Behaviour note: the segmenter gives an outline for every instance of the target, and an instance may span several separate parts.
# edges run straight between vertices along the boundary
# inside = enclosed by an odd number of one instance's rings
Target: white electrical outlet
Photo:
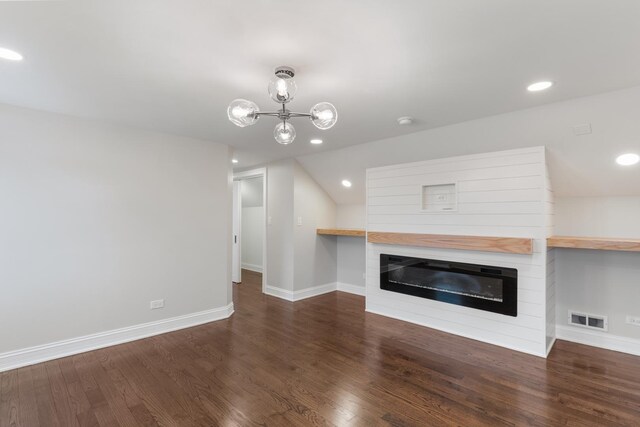
[[[150,302],[150,308],[151,310],[163,308],[164,306],[164,299],[159,299],[161,300],[155,300]]]
[[[629,324],[637,326],[640,326],[640,317],[632,316],[626,316],[626,323]]]

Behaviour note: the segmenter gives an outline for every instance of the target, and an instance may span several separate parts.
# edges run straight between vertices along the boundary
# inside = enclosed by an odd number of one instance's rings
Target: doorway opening
[[[267,237],[266,228],[267,224],[266,215],[267,192],[266,169],[257,169],[234,174],[233,191],[233,222],[232,281],[237,284],[243,283],[243,276],[249,279],[247,283],[261,283],[261,290],[263,294],[266,286],[267,268]]]

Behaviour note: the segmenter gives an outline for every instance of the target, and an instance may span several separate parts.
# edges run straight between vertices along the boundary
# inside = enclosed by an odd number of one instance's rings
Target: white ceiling
[[[297,159],[338,204],[365,204],[365,181],[367,168],[434,159],[544,145],[547,149],[547,158],[553,190],[556,196],[571,197],[640,196],[640,165],[624,167],[615,163],[617,155],[630,152],[640,153],[640,86],[556,103],[484,118],[393,138],[358,145],[337,150],[301,156]],[[591,134],[575,135],[574,126],[591,125]],[[341,179],[349,179],[353,185],[348,189],[341,185]]]
[[[0,45],[20,51],[26,57],[22,63],[0,62],[0,102],[92,118],[216,141],[236,147],[240,168],[277,158],[296,157],[500,113],[640,84],[640,0],[387,0],[321,1],[279,0],[229,1],[85,0],[81,1],[50,1],[0,2]],[[331,101],[339,110],[339,121],[332,130],[321,132],[302,119],[294,122],[299,136],[292,146],[279,146],[272,138],[273,121],[266,117],[253,127],[241,129],[227,121],[226,108],[231,99],[242,97],[254,100],[265,110],[273,107],[265,88],[275,65],[292,65],[298,70],[298,95],[290,108],[304,112],[317,101]],[[547,78],[558,82],[552,90],[535,94],[525,92],[527,83]],[[417,123],[410,127],[397,127],[396,118],[405,115],[417,117]],[[326,141],[322,146],[310,146],[308,139],[319,136]]]

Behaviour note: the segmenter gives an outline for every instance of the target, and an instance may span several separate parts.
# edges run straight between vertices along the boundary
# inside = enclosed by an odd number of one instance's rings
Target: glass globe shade
[[[311,116],[311,120],[316,127],[322,130],[328,129],[335,125],[338,117],[336,108],[330,103],[326,102],[322,102],[313,106],[310,111]]]
[[[287,122],[281,122],[276,125],[274,132],[274,136],[277,142],[281,144],[286,145],[290,144],[294,141],[296,134],[295,128],[291,124]]]
[[[252,125],[258,121],[259,117],[256,113],[259,112],[259,108],[254,102],[243,99],[236,99],[230,103],[227,111],[229,120],[236,125],[240,127],[244,127]]]
[[[284,104],[290,102],[295,96],[297,89],[297,84],[293,78],[286,76],[274,76],[270,81],[268,87],[268,91],[271,98],[276,102],[280,104]]]

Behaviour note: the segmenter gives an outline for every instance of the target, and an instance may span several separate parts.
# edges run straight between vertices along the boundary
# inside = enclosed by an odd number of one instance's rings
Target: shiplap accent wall
[[[366,307],[367,311],[416,323],[475,339],[544,357],[547,353],[547,335],[555,332],[548,327],[547,292],[553,292],[553,285],[547,282],[547,253],[546,239],[552,228],[552,195],[548,183],[544,147],[529,148],[396,165],[367,170],[367,231],[515,237],[529,237],[534,239],[534,254],[524,255],[425,248],[367,243],[367,264]],[[379,256],[382,253],[518,268],[518,317],[512,317],[381,290],[379,286]],[[457,211],[443,213],[426,213],[421,210],[422,185],[456,183],[458,195]]]
[[[555,275],[555,249],[551,248],[547,248],[546,281],[546,353],[548,354],[554,344],[556,337],[556,292],[555,288],[556,284]],[[546,237],[550,237],[554,234],[555,224],[555,202],[553,190],[548,168],[545,167],[545,187],[544,200],[546,208],[545,212],[546,230]]]

